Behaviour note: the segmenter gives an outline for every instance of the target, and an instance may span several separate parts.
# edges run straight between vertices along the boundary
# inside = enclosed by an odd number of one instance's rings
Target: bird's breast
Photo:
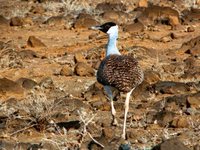
[[[110,55],[105,58],[102,61],[98,69],[97,74],[97,81],[104,85],[108,85],[116,88],[120,91],[124,92],[128,92],[142,82],[143,78],[143,73],[136,60],[136,59],[130,56],[124,55]]]

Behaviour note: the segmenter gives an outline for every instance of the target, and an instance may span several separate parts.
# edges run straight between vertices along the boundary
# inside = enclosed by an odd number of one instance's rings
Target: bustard
[[[91,27],[91,29],[98,30],[102,31],[108,35],[108,40],[106,52],[106,56],[102,61],[98,69],[97,74],[97,81],[101,83],[103,85],[106,92],[110,100],[111,104],[111,111],[113,119],[112,123],[116,125],[118,124],[116,118],[116,113],[113,102],[113,94],[112,89],[114,88],[120,91],[121,92],[126,93],[125,107],[124,116],[123,129],[121,137],[124,139],[126,138],[126,125],[127,115],[129,107],[129,101],[132,91],[142,82],[144,77],[143,72],[139,66],[137,60],[134,58],[130,56],[126,55],[121,55],[117,47],[118,30],[118,26],[114,23],[112,22],[108,22],[104,24],[99,26],[95,26]]]

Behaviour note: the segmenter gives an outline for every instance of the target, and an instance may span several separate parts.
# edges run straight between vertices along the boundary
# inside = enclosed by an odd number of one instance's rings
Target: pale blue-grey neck
[[[106,56],[110,55],[111,54],[116,54],[121,55],[117,47],[117,42],[118,34],[114,33],[116,34],[109,34],[108,44],[107,45]]]

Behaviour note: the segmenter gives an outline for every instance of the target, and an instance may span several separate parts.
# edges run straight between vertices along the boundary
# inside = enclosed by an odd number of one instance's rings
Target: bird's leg
[[[124,117],[123,130],[121,137],[124,139],[125,139],[126,131],[126,125],[127,115],[129,107],[129,103],[130,97],[131,94],[134,89],[131,90],[131,91],[126,94],[125,107]]]
[[[113,100],[112,98],[111,101],[111,111],[113,119],[112,121],[112,125],[117,126],[118,126],[118,123],[116,117],[116,111],[114,107]]]
[[[109,99],[111,102],[110,101],[111,107],[111,113],[113,118],[112,122],[112,126],[113,125],[117,126],[118,124],[116,117],[116,111],[114,107],[113,98],[113,96],[111,88],[108,86],[104,86],[104,88],[109,98]]]

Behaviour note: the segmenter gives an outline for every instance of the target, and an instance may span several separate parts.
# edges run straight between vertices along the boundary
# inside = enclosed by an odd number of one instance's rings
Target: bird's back
[[[97,81],[104,85],[108,85],[114,87],[120,91],[123,92],[129,92],[143,81],[143,73],[141,69],[138,65],[138,62],[133,57],[125,55],[114,55],[114,54],[106,57],[101,63],[97,72]]]

